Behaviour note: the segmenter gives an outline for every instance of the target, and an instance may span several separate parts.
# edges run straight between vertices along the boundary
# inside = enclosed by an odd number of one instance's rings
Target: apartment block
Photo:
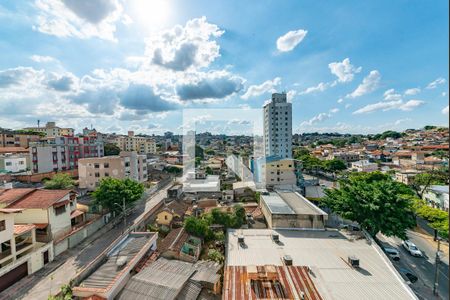
[[[139,182],[146,182],[148,178],[147,175],[147,160],[145,155],[140,155],[133,151],[129,152],[122,151],[118,156],[110,156],[91,158],[80,159],[78,164],[79,186],[81,189],[94,190],[99,184],[101,179],[108,177],[111,177],[119,179],[129,178]]]
[[[63,128],[56,126],[56,122],[47,122],[45,126],[46,127],[27,127],[23,129],[36,132],[43,133],[47,136],[46,137],[67,136],[73,136],[74,134],[74,129],[72,128]]]
[[[275,156],[268,156],[270,157],[260,158],[252,161],[252,168],[255,181],[259,187],[264,188],[272,189],[276,187],[287,187],[294,188],[299,185],[300,176],[300,167],[297,161],[289,158],[282,158]]]
[[[32,162],[32,173],[44,173],[48,172],[74,169],[78,168],[78,161],[80,158],[101,157],[104,155],[104,151],[103,142],[98,141],[95,137],[88,137],[84,136],[80,137],[66,136],[60,136],[56,137],[48,138],[46,140],[38,143],[31,143],[29,149]]]
[[[36,142],[40,141],[41,137],[38,133],[34,134],[17,131],[2,130],[4,131],[0,131],[0,148],[3,147],[19,147],[28,148],[30,143],[32,142]]]
[[[276,93],[272,94],[271,101],[264,105],[264,134],[265,156],[278,156],[284,158],[292,158],[292,103],[287,102],[287,96],[285,92],[282,93]]]
[[[31,162],[29,152],[27,149],[20,147],[0,147],[0,173],[20,173],[25,172],[30,170],[31,166]]]
[[[127,136],[121,136],[116,138],[116,144],[120,149],[122,151],[134,151],[138,153],[143,155],[152,154],[156,154],[156,143],[153,139],[145,137],[141,137],[135,136],[133,131],[129,131]]]

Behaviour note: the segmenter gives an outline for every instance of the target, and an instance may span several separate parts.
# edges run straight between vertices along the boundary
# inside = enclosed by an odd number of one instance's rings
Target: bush
[[[220,251],[213,249],[209,249],[208,252],[208,260],[211,260],[219,263],[223,263],[224,261],[224,257]]]
[[[447,239],[449,235],[449,223],[448,216],[449,218],[448,212],[443,211],[439,209],[428,206],[424,200],[416,199],[414,207],[416,214],[420,217],[428,221],[430,226],[438,231],[440,236]]]

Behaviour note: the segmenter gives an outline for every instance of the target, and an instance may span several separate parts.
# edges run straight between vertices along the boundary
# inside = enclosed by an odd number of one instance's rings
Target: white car
[[[418,257],[422,257],[423,255],[421,251],[419,250],[415,244],[408,240],[404,240],[402,244],[405,249],[413,256]]]
[[[394,248],[390,247],[383,247],[384,252],[395,261],[399,261],[400,259],[400,254],[398,250]]]

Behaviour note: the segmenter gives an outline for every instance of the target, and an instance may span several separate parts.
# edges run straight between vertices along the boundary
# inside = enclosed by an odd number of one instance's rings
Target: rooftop
[[[286,214],[309,215],[327,215],[326,213],[317,207],[304,197],[296,192],[280,190],[276,192],[272,192],[267,195],[262,194],[261,197],[268,207],[272,214]]]
[[[21,208],[25,209],[34,208],[40,209],[47,208],[55,204],[65,197],[68,194],[72,192],[72,190],[50,190],[30,188],[17,188],[13,189],[0,189],[0,205],[9,208]]]
[[[227,239],[226,260],[227,267],[236,266],[264,266],[268,265],[279,266],[284,266],[283,256],[288,255],[292,258],[293,266],[309,267],[311,271],[311,279],[322,298],[327,299],[409,299],[417,299],[401,277],[395,270],[391,263],[376,244],[368,242],[365,238],[359,239],[352,239],[337,231],[332,231],[249,229],[247,230],[229,230]],[[360,261],[360,268],[352,268],[347,262],[348,256],[356,256]],[[271,238],[274,233],[279,235],[280,243],[275,243]],[[238,243],[238,236],[244,236],[244,247]]]

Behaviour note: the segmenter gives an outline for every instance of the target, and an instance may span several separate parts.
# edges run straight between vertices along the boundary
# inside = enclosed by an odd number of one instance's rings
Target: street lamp
[[[124,225],[122,233],[126,232],[125,231],[126,225],[127,225],[126,218],[126,209],[125,198],[123,198],[122,201],[122,205],[121,205],[118,203],[114,203],[114,205],[117,205],[122,211],[123,216],[124,220]]]
[[[438,285],[439,266],[440,260],[440,245],[441,239],[442,238],[438,237],[437,238],[438,245],[435,258],[435,272],[433,289],[433,293],[434,295],[438,295],[438,289],[437,291]]]

